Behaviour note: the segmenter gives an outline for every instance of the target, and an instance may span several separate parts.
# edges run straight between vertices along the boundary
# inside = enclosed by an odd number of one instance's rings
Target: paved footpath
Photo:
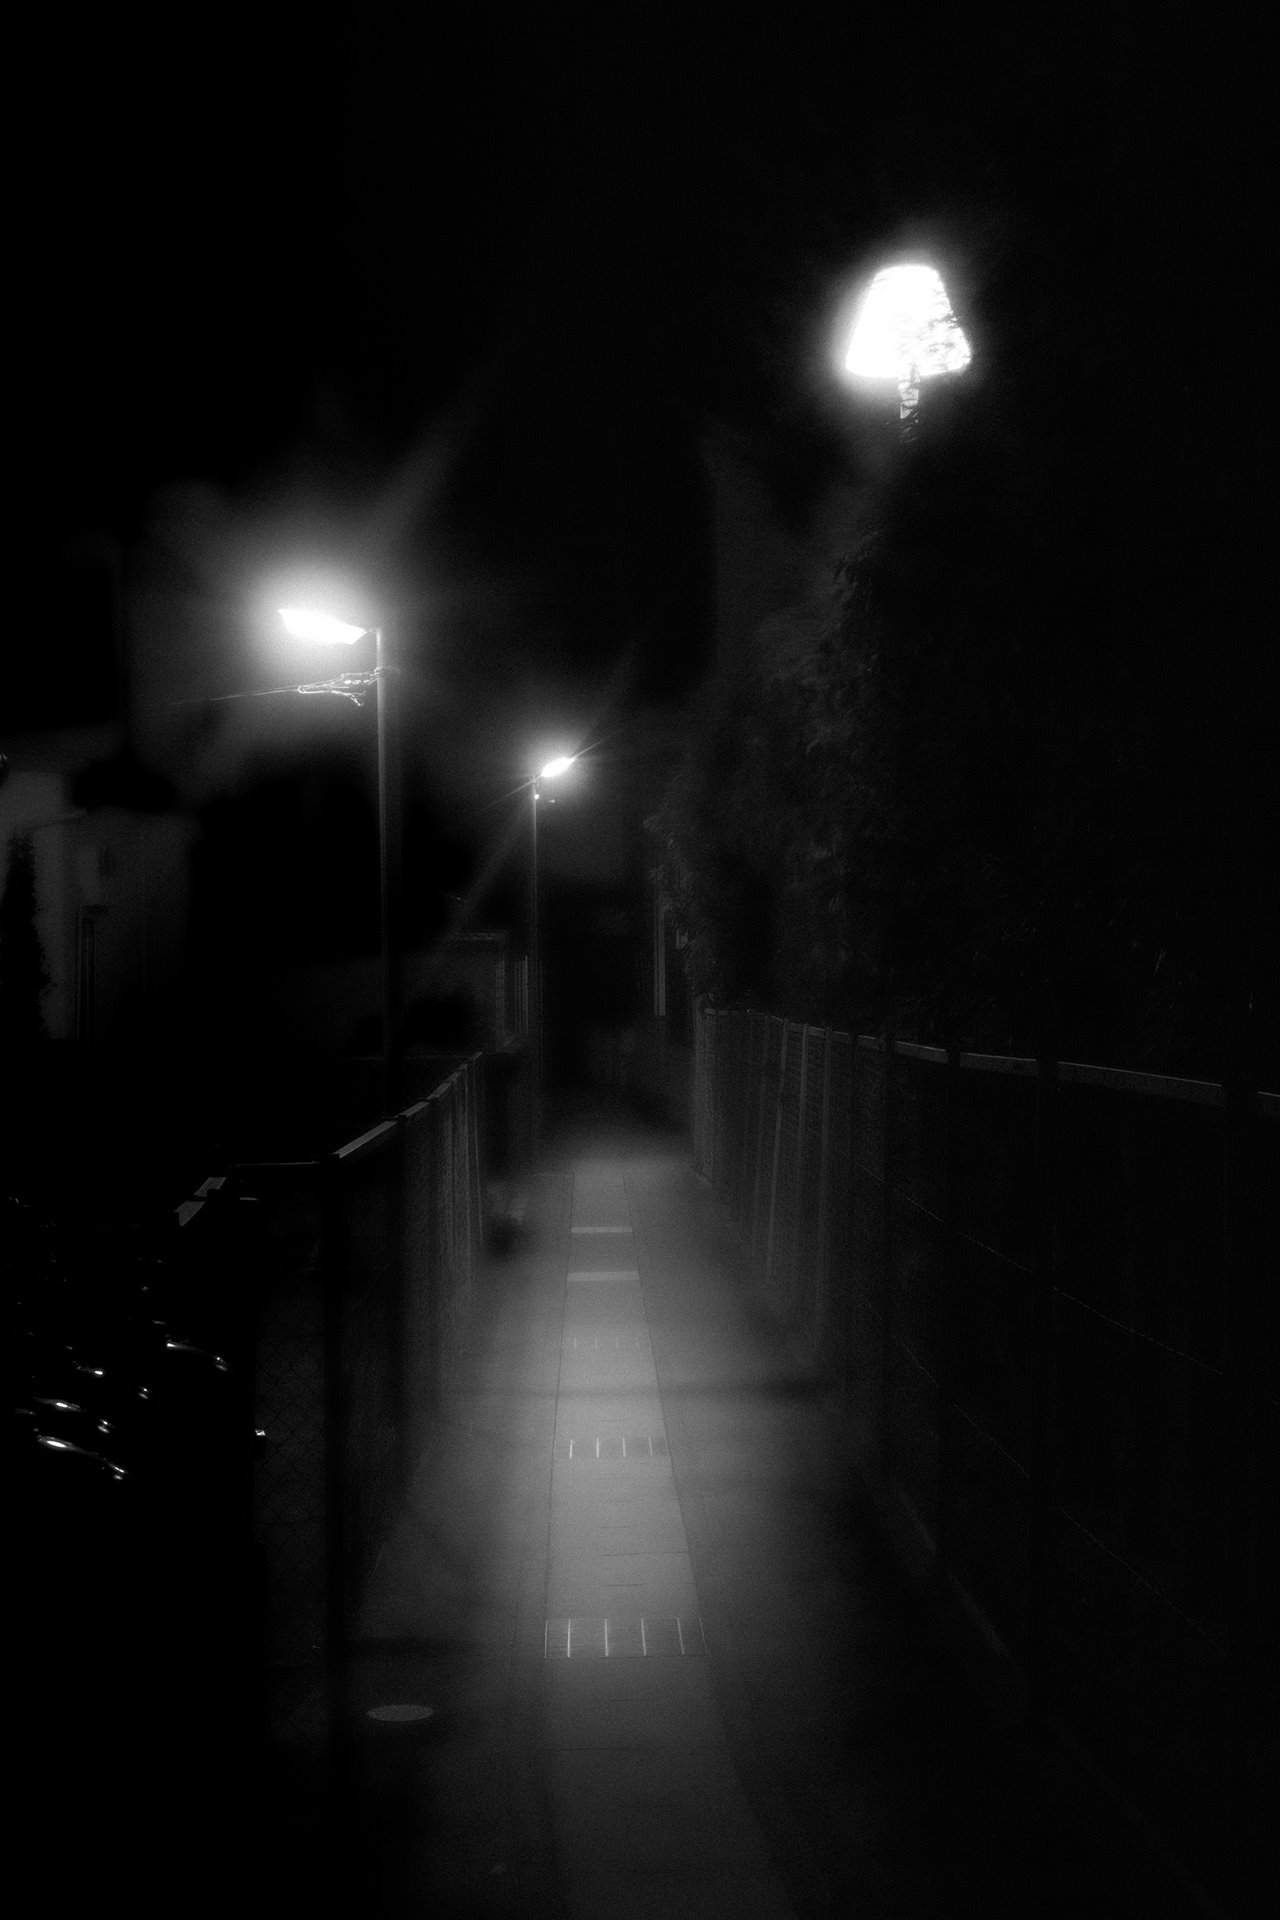
[[[832,1404],[751,1299],[740,1251],[680,1140],[594,1113],[563,1134],[532,1188],[524,1245],[482,1275],[470,1338],[450,1385],[442,1429],[422,1462],[407,1516],[384,1554],[368,1604],[352,1692],[363,1794],[362,1908],[366,1913],[520,1917],[524,1920],[919,1920],[923,1918],[1172,1920],[1181,1910],[1168,1889],[1152,1889],[1136,1855],[1084,1800],[1045,1795],[1043,1758],[985,1711],[924,1599],[898,1569],[869,1495],[857,1489]]]

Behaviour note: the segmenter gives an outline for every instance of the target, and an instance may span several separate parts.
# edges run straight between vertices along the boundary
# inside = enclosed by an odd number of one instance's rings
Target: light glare
[[[847,374],[906,382],[964,370],[972,360],[969,344],[953,313],[942,279],[934,268],[920,264],[903,264],[882,269],[875,277],[859,311],[844,359]]]
[[[558,777],[567,771],[574,763],[577,756],[558,756],[547,763],[540,771],[539,778],[553,778]]]
[[[296,608],[279,608],[280,616],[288,632],[298,638],[329,643],[355,644],[368,630],[338,620],[329,615]]]

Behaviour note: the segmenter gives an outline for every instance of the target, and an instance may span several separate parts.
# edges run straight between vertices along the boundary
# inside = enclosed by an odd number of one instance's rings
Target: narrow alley
[[[752,1299],[744,1256],[680,1140],[596,1106],[562,1125],[530,1190],[521,1245],[484,1269],[468,1340],[449,1384],[441,1429],[420,1464],[408,1511],[376,1570],[349,1684],[357,1807],[353,1865],[362,1911],[557,1920],[802,1920],[837,1914],[884,1920],[981,1914],[988,1920],[1173,1919],[1180,1902],[1093,1792],[1070,1785],[1060,1762],[992,1707],[971,1659],[895,1549],[892,1520],[853,1476],[835,1402]]]

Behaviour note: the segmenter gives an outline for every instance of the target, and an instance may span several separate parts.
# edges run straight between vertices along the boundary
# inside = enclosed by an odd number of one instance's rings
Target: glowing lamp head
[[[297,638],[327,643],[355,644],[369,629],[351,625],[326,614],[295,608],[279,608],[280,617],[288,632]]]
[[[848,375],[907,382],[962,371],[972,360],[969,344],[953,313],[942,279],[934,268],[921,264],[902,264],[886,268],[877,273],[859,309],[842,363]]]
[[[540,779],[551,778],[556,778],[562,775],[575,763],[577,756],[559,756],[554,758],[542,767],[538,776]]]

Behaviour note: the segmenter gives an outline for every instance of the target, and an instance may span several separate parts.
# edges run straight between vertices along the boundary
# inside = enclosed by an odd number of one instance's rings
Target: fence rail
[[[1280,1099],[1268,1093],[1074,1063],[995,1056],[856,1037],[755,1013],[700,1010],[695,1044],[694,1159],[747,1241],[764,1300],[840,1384],[860,1457],[915,1518],[940,1579],[963,1596],[1019,1679],[1028,1713],[1054,1730],[1158,1841],[1211,1911],[1226,1912],[1251,1881],[1261,1837],[1260,1757],[1273,1729],[1265,1704],[1261,1601],[1264,1534],[1261,1465],[1276,1424],[1275,1342],[1264,1337],[1262,1195],[1278,1190]]]

